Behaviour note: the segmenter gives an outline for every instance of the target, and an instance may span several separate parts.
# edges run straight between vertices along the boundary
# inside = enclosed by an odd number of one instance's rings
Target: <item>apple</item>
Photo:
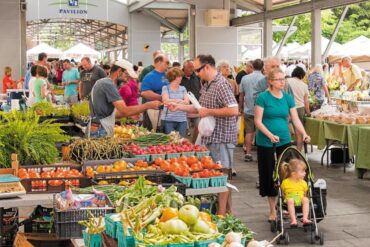
[[[199,212],[198,208],[192,205],[184,205],[179,211],[179,218],[189,225],[194,225],[197,221],[199,216]]]

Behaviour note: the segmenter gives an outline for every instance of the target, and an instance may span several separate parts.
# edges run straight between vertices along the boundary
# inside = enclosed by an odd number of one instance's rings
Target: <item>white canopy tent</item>
[[[78,43],[78,44],[63,52],[63,56],[66,57],[76,59],[80,59],[85,56],[89,57],[92,59],[98,59],[101,57],[101,53],[86,45],[82,43]]]
[[[289,57],[289,53],[294,50],[302,46],[299,43],[295,42],[284,45],[280,52],[279,57],[286,59],[290,58]],[[277,44],[277,45],[273,47],[273,54],[276,54],[279,48],[279,44]]]
[[[345,56],[349,56],[351,57],[353,62],[357,63],[358,62],[370,62],[370,39],[364,36],[359,36],[359,37],[342,45],[342,49],[337,51],[329,56],[329,60],[332,64],[338,61],[343,57]]]
[[[310,58],[311,56],[311,42],[309,42],[305,44],[292,50],[288,53],[288,57],[291,58]],[[329,54],[334,54],[334,53],[339,51],[342,49],[342,45],[338,44],[340,43],[333,42],[333,43],[329,52]],[[321,37],[321,46],[322,48],[321,53],[323,54],[329,42],[329,41],[327,38],[323,37]]]
[[[45,43],[40,43],[40,44],[28,50],[27,51],[27,58],[30,63],[32,60],[36,60],[38,58],[38,54],[44,52],[47,54],[48,58],[59,58],[62,56],[62,52],[57,49],[52,47]]]

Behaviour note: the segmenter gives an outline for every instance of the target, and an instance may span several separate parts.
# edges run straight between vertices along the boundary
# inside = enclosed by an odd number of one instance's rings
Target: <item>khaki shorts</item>
[[[300,108],[296,108],[298,116],[301,121],[302,124],[304,124],[304,122],[305,108],[303,107],[298,107]]]
[[[219,162],[226,168],[231,169],[233,166],[233,160],[235,145],[231,143],[215,143],[213,144],[207,144],[206,146],[209,150],[210,151],[210,155],[214,161],[215,162]]]
[[[244,117],[245,125],[245,132],[247,133],[251,133],[255,132],[254,116],[250,115],[246,115],[246,113]]]

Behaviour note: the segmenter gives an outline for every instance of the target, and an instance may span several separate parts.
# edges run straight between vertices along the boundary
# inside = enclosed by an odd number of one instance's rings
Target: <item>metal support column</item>
[[[272,43],[273,39],[272,22],[272,18],[265,16],[264,17],[264,24],[263,43],[263,56],[266,57],[271,56],[272,54]],[[269,11],[272,10],[272,1],[270,0],[264,0],[265,7],[265,11]]]
[[[334,41],[340,28],[342,23],[349,8],[349,5],[346,5],[339,20],[338,21],[332,35],[326,48],[323,55],[322,56],[322,61],[324,61],[327,56]]]
[[[196,14],[196,10],[195,5],[190,5],[189,11],[188,14],[188,21],[189,39],[189,58],[195,58],[196,54],[196,41],[195,43],[196,37],[196,24],[195,20]]]
[[[22,9],[21,5],[26,5],[26,1],[24,0],[23,0],[19,3],[21,4],[20,19],[20,25],[21,29],[20,30],[21,44],[20,59],[21,57],[20,64],[20,70],[19,72],[21,76],[25,75],[26,73],[27,59],[26,50],[27,52],[26,37],[26,31],[27,27],[26,18],[26,12],[25,8]]]
[[[275,56],[279,56],[281,51],[287,40],[290,36],[291,36],[292,32],[290,32],[298,16],[296,16],[298,15],[294,16],[285,34],[283,38],[275,55]]]
[[[313,67],[316,64],[321,63],[321,9],[314,9],[311,13],[311,27],[312,31],[311,40],[311,63]]]

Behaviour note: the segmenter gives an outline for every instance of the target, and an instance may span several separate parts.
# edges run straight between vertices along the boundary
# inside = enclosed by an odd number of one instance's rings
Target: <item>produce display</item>
[[[133,139],[140,136],[144,136],[150,134],[150,133],[146,128],[137,126],[135,125],[124,125],[120,126],[115,126],[114,129],[114,138]]]
[[[46,169],[40,173],[34,169],[30,168],[31,169],[20,168],[18,171],[18,177],[23,180],[24,180],[31,179],[31,187],[31,191],[46,191],[49,186],[55,187],[60,186],[64,183],[65,189],[69,188],[71,186],[76,187],[80,187],[80,179],[72,179],[75,178],[80,178],[85,177],[79,171],[75,169],[61,168],[56,168]],[[26,182],[22,180],[22,183],[26,184]],[[32,180],[32,179],[36,179],[37,180]]]
[[[327,120],[342,124],[365,124],[370,123],[370,115],[368,114],[354,113],[345,113],[338,111],[337,107],[332,105],[325,105],[320,108],[320,109],[313,112],[311,114],[312,117],[322,120]]]
[[[20,183],[18,178],[12,175],[8,174],[3,174],[1,175],[0,176],[0,198],[4,198],[13,197],[18,195],[25,194],[26,192],[22,185]]]
[[[100,160],[115,159],[128,158],[133,157],[129,152],[125,151],[123,147],[124,143],[118,138],[111,138],[107,137],[109,138],[89,139],[83,138],[75,140],[69,145],[70,153],[70,159],[79,162],[90,160]]]
[[[209,150],[207,148],[200,145],[195,145],[186,140],[183,141],[176,144],[177,143],[166,144],[164,145],[159,143],[159,144],[152,143],[147,145],[147,147],[142,147],[136,143],[134,139],[134,144],[126,145],[125,144],[124,149],[130,151],[134,154],[136,155],[151,154],[160,154],[173,153],[194,152],[205,152]],[[164,136],[168,137],[168,134]]]
[[[94,190],[92,194],[74,194],[71,189],[68,189],[64,191],[55,195],[55,201],[56,209],[64,211],[65,210],[85,208],[89,208],[104,207],[107,205],[106,199],[106,195],[103,192]]]
[[[182,156],[178,158],[173,158],[169,160],[164,160],[158,157],[154,162],[154,167],[165,171],[172,172],[177,175],[186,177],[190,176],[190,172],[198,171],[197,173],[193,173],[193,177],[197,178],[202,177],[208,177],[213,176],[210,174],[216,174],[221,175],[221,173],[217,171],[213,171],[208,169],[222,169],[223,167],[222,165],[214,162],[210,156],[204,156],[199,160],[197,156],[193,156],[185,157],[187,156]]]
[[[169,134],[169,135],[161,133],[150,133],[146,135],[139,136],[133,139],[132,142],[137,145],[142,146],[146,146],[153,145],[151,146],[173,143],[179,143],[181,139],[181,137],[178,132],[173,132]]]
[[[38,114],[37,115],[45,117],[54,116],[69,116],[71,112],[70,108],[69,107],[61,106],[56,106],[49,102],[41,102],[31,105],[33,106],[29,109],[32,111],[34,111]]]
[[[90,113],[89,102],[87,101],[82,101],[82,102],[75,104],[74,103],[71,107],[72,116],[75,118],[84,122],[88,122],[90,118]]]
[[[17,153],[20,164],[50,164],[55,162],[59,155],[56,145],[56,143],[68,141],[70,137],[64,135],[64,131],[60,128],[60,124],[54,123],[53,120],[47,120],[40,123],[38,115],[31,111],[21,112],[13,111],[3,116],[0,122],[0,167],[3,168],[10,167],[10,157],[12,153]]]

